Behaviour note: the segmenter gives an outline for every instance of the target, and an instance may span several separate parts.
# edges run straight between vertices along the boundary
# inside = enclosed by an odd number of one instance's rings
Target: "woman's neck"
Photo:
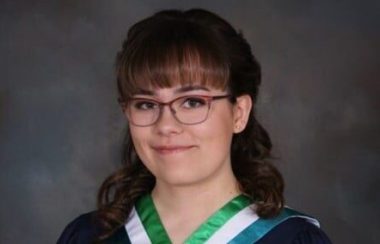
[[[152,192],[152,197],[161,220],[173,244],[174,243],[183,243],[186,238],[214,213],[222,207],[233,198],[241,193],[239,189],[238,182],[233,174],[231,170],[216,175],[210,179],[192,184],[184,185],[172,185],[157,179],[156,184]]]
[[[183,243],[188,236],[192,233],[214,213],[232,199],[241,193],[239,189],[237,180],[232,173],[228,175],[220,178],[218,180],[214,179],[210,182],[205,182],[184,186],[172,186],[158,180],[156,181],[156,185],[152,192],[152,197],[161,220],[173,244],[174,243]]]
[[[158,180],[152,192],[152,197],[157,208],[160,214],[166,215],[166,213],[181,214],[182,216],[186,213],[197,214],[202,215],[212,213],[221,207],[230,200],[241,193],[236,179],[232,174],[223,177],[223,179],[183,186],[172,186]]]

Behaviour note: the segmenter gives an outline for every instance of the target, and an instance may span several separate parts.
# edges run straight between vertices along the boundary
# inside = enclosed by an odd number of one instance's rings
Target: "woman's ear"
[[[126,119],[128,120],[128,117],[126,105],[124,102],[121,102],[120,105],[122,111]]]
[[[127,112],[127,110],[124,106],[122,109],[122,111],[126,119],[129,120]]]
[[[236,98],[236,102],[234,105],[234,115],[233,113],[234,119],[234,127],[233,129],[234,133],[238,133],[242,132],[245,128],[247,124],[249,117],[249,115],[251,111],[253,106],[253,102],[250,96],[248,95],[243,95]]]

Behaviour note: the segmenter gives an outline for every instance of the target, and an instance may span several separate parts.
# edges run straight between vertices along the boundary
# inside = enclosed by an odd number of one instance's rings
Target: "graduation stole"
[[[187,244],[212,243],[229,243],[233,244],[254,243],[262,237],[277,225],[289,218],[294,217],[300,217],[305,218],[309,221],[319,226],[318,221],[310,217],[289,208],[284,208],[277,217],[269,219],[261,219],[256,215],[252,209],[253,206],[249,198],[243,195],[239,195],[227,203],[220,209],[212,215],[191,234],[183,243]],[[150,194],[148,194],[139,199],[131,213],[125,226],[126,233],[130,242],[131,243],[171,244],[171,241],[161,221]]]

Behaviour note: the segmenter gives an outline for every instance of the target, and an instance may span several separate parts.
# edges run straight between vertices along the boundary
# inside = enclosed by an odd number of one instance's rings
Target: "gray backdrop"
[[[65,225],[77,215],[94,209],[96,192],[103,179],[119,165],[121,144],[125,123],[117,104],[113,71],[114,57],[130,25],[160,9],[175,8],[203,7],[218,13],[244,32],[263,68],[264,77],[258,109],[259,117],[272,136],[275,148],[276,163],[282,171],[287,181],[287,204],[319,218],[324,229],[335,243],[374,243],[380,239],[379,228],[380,219],[379,202],[380,116],[379,53],[380,1],[281,0],[243,1],[125,1],[121,0],[85,1],[36,1],[2,0],[0,4],[0,69],[1,75],[0,98],[0,243],[54,243]]]

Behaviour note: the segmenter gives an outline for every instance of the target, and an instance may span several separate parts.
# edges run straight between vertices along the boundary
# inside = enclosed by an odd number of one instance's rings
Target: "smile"
[[[153,146],[152,148],[157,152],[160,154],[165,155],[180,153],[188,150],[194,147],[195,146]]]

